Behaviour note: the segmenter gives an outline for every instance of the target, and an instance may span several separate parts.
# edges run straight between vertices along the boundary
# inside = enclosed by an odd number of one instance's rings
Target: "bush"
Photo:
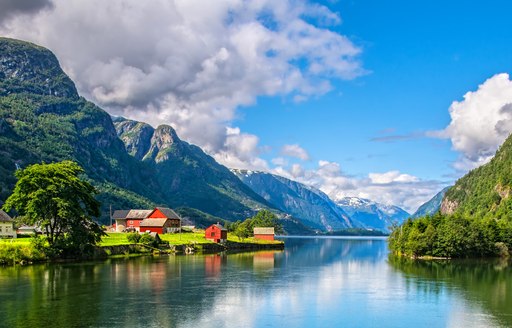
[[[140,239],[141,239],[141,235],[137,232],[131,232],[127,234],[127,240],[132,243],[139,243]]]
[[[140,238],[139,242],[145,245],[156,247],[157,246],[157,242],[156,239],[152,237],[149,233],[145,233],[141,235],[140,234]]]

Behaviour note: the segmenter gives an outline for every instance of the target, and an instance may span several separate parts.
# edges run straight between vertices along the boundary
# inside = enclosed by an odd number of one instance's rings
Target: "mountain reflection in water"
[[[249,253],[180,256],[144,257],[72,264],[55,264],[0,268],[0,326],[13,327],[258,327],[412,327],[489,327],[512,326],[512,276],[509,263],[497,261],[415,262],[389,257],[386,240],[382,238],[285,238],[286,247],[285,251],[268,251]]]

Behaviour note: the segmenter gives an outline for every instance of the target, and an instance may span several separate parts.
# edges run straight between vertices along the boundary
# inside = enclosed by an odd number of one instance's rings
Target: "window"
[[[211,237],[215,237],[215,233],[213,230],[211,233]]]

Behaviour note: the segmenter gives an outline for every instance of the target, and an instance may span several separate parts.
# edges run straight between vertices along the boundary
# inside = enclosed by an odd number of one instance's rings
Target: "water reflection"
[[[287,238],[285,251],[268,251],[249,253],[159,257],[144,257],[132,259],[118,259],[95,263],[0,268],[0,326],[19,327],[306,327],[397,327],[460,326],[461,322],[467,327],[511,325],[510,317],[512,280],[509,263],[445,263],[429,262],[415,263],[389,258],[385,239]]]
[[[390,256],[389,261],[395,270],[404,274],[408,277],[407,282],[407,287],[420,291],[425,294],[436,295],[443,293],[450,293],[459,294],[473,306],[483,307],[492,315],[496,325],[512,327],[512,266],[510,261],[501,259],[489,260],[466,260],[444,261],[416,261]],[[428,283],[432,281],[436,284]]]

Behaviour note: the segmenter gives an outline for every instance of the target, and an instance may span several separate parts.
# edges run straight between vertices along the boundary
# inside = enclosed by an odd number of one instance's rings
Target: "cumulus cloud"
[[[284,145],[281,150],[281,155],[295,158],[303,160],[309,160],[309,155],[306,150],[301,147],[297,144],[293,144],[291,145]]]
[[[133,0],[54,0],[53,9],[41,11],[29,19],[22,15],[12,17],[0,29],[1,34],[31,41],[48,47],[56,53],[66,72],[72,77],[81,93],[113,114],[145,121],[155,126],[164,123],[173,125],[182,138],[198,145],[218,158],[233,158],[240,149],[229,152],[235,138],[251,139],[240,132],[236,137],[227,130],[240,106],[253,104],[259,96],[282,96],[299,101],[312,96],[321,95],[332,89],[331,79],[352,79],[365,73],[358,58],[361,50],[346,37],[334,31],[332,27],[341,22],[340,16],[323,6],[303,1],[254,1],[232,0],[207,1],[181,0],[156,0],[148,2]]]
[[[455,168],[461,171],[466,171],[488,162],[494,155],[496,151],[512,131],[512,82],[507,74],[497,74],[487,80],[479,86],[478,90],[469,92],[464,95],[464,100],[452,102],[449,110],[451,119],[450,124],[442,131],[430,132],[430,136],[450,139],[454,150],[460,152],[461,156],[458,161],[454,164]]]
[[[267,162],[259,157],[262,151],[262,149],[258,146],[259,138],[254,135],[241,132],[239,128],[228,128],[226,130],[226,136],[224,147],[213,155],[216,160],[231,168],[243,169],[260,170],[265,171],[269,169]]]
[[[388,205],[398,205],[412,214],[419,206],[431,198],[445,186],[443,182],[435,181],[423,180],[411,175],[402,173],[398,171],[392,171],[380,173],[369,173],[367,177],[358,178],[350,176],[343,172],[339,164],[335,162],[325,161],[319,161],[317,166],[311,169],[305,169],[297,163],[290,168],[278,166],[272,172],[285,177],[318,188],[335,200],[345,197],[358,197],[370,199]]]
[[[35,14],[44,9],[52,8],[52,0],[2,0],[0,3],[0,25],[1,25],[10,18],[19,15],[30,15]]]

